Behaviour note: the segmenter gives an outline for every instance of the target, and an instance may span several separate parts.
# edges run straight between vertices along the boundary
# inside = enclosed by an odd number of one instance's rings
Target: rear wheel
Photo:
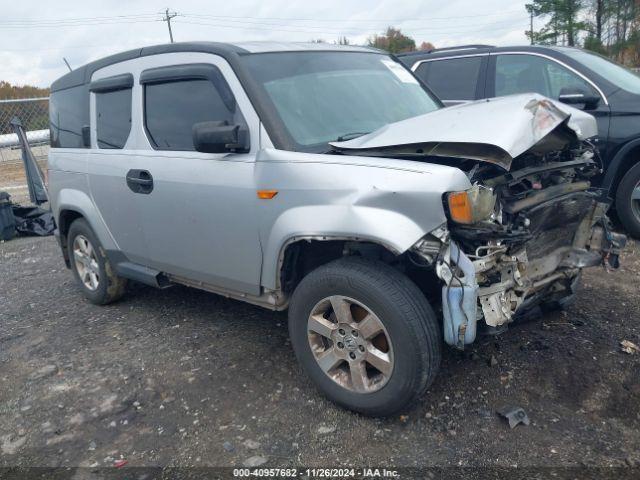
[[[93,303],[103,305],[116,301],[124,294],[127,280],[117,276],[97,238],[88,224],[84,219],[77,219],[71,225],[67,236],[69,253],[72,272],[84,296]]]
[[[624,227],[629,234],[636,238],[640,238],[640,163],[632,167],[623,177],[617,189],[616,196],[616,211],[621,222]]]
[[[432,382],[439,368],[441,355],[440,332],[434,313],[420,290],[405,276],[386,264],[354,257],[334,261],[315,270],[303,279],[293,294],[289,311],[289,331],[296,355],[307,374],[329,399],[347,408],[369,415],[384,416],[394,414],[415,402]]]

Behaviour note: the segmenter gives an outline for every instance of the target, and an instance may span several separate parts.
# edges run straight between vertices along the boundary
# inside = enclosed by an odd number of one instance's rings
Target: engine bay
[[[606,213],[611,201],[598,189],[591,187],[591,181],[601,170],[596,149],[588,141],[578,140],[563,122],[550,135],[514,160],[509,171],[487,162],[467,162],[465,170],[473,186],[467,194],[473,196],[474,208],[470,221],[451,221],[433,236],[442,243],[437,256],[433,254],[434,245],[422,244],[422,255],[431,248],[430,256],[434,258],[437,275],[445,284],[441,292],[445,322],[445,341],[459,348],[474,341],[477,321],[482,319],[489,328],[497,329],[513,321],[517,314],[538,303],[559,300],[571,295],[576,288],[582,268],[603,265],[607,268],[617,268],[619,252],[626,242],[625,236],[612,232]],[[450,198],[443,200],[451,218],[456,218]],[[484,217],[477,222],[473,215]],[[430,159],[437,162],[443,159]]]

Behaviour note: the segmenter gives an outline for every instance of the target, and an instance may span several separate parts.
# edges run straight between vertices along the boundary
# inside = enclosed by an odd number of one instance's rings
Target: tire
[[[386,264],[357,257],[349,257],[333,261],[316,269],[303,278],[293,294],[289,309],[289,333],[296,356],[305,371],[323,394],[334,402],[348,409],[370,416],[389,416],[408,408],[421,397],[434,380],[441,362],[441,332],[435,314],[423,294],[409,278]],[[348,327],[344,337],[340,337],[340,329],[333,323],[337,320],[334,305],[341,309],[345,304],[350,307],[346,311],[358,335],[350,338],[360,344],[352,351]],[[316,333],[309,323],[311,313],[325,310],[324,316],[314,318],[325,319],[330,326],[333,340]],[[328,357],[331,364],[335,355],[359,355],[354,361],[341,360],[326,374],[320,364]],[[368,362],[375,357],[389,360],[378,370]],[[353,371],[361,372],[359,365],[365,365],[364,376],[354,375]],[[330,358],[326,352],[332,350],[336,354]],[[381,328],[380,333],[370,336]],[[370,328],[371,323],[378,327]]]
[[[105,305],[117,301],[125,294],[127,280],[117,276],[99,241],[85,219],[77,219],[71,224],[67,237],[67,244],[72,272],[84,296],[91,302],[98,305]],[[93,289],[87,282],[93,284],[91,277],[84,276],[80,273],[83,268],[96,274],[97,283]],[[85,241],[89,244],[87,248]]]
[[[632,194],[636,186],[640,184],[640,162],[631,168],[623,177],[618,186],[616,194],[616,211],[619,219],[623,226],[630,235],[640,240],[640,199],[636,200],[632,200]]]

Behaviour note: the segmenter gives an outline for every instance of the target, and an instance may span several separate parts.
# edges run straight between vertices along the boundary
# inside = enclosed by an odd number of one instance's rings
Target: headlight
[[[477,184],[468,190],[457,192],[451,192],[446,195],[449,210],[449,214],[452,221],[463,224],[473,224],[489,218],[494,210],[496,200],[496,196],[492,189]]]

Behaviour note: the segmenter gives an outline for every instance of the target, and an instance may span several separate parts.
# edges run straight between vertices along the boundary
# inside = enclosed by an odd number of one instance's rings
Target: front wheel
[[[337,260],[320,267],[304,277],[294,292],[289,309],[289,330],[294,351],[303,368],[323,393],[331,400],[347,408],[367,415],[380,416],[392,415],[416,402],[432,382],[439,368],[441,357],[440,330],[433,311],[421,291],[405,276],[386,264],[357,257],[350,257]]]

